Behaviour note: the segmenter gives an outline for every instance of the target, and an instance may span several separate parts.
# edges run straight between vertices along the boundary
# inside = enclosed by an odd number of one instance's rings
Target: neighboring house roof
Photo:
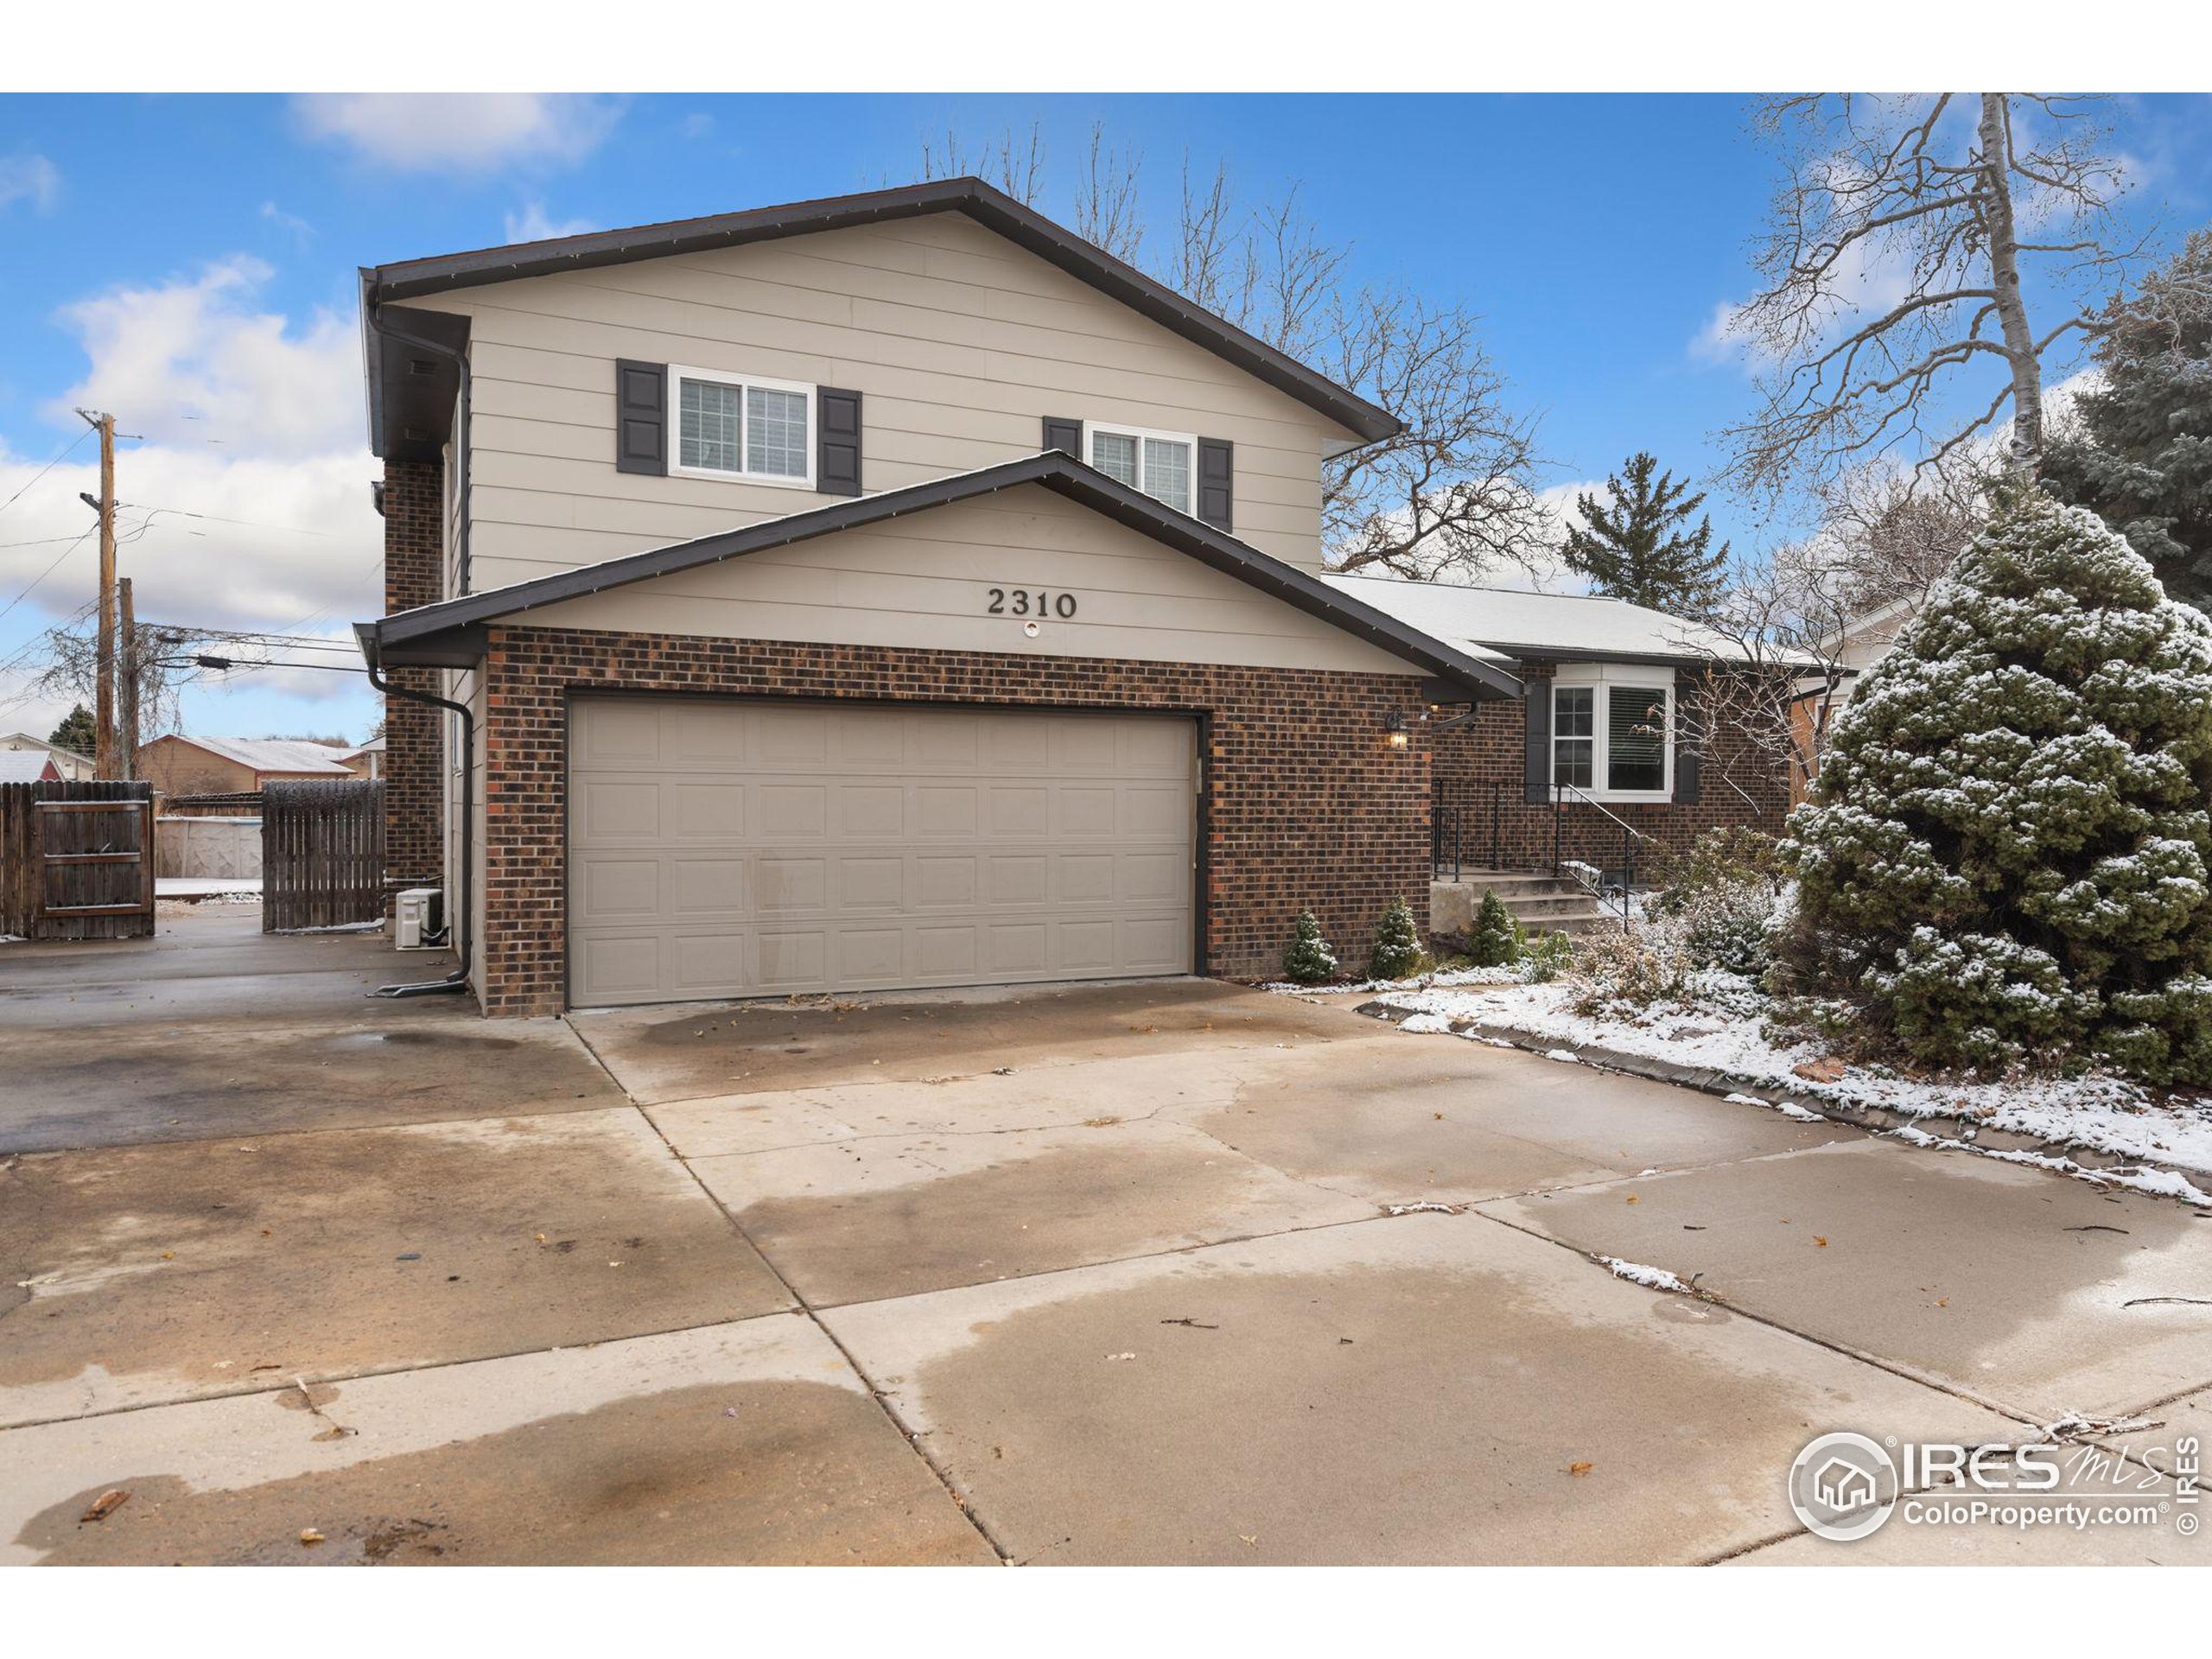
[[[1712,628],[1611,597],[1557,594],[1387,578],[1332,575],[1321,578],[1327,585],[1438,638],[1479,650],[1495,660],[1606,661],[1683,664],[1743,659],[1746,654],[1738,644]]]
[[[408,346],[378,327],[378,308],[432,294],[569,270],[597,268],[944,212],[958,212],[1326,416],[1370,443],[1395,435],[1403,427],[1395,416],[976,178],[963,177],[710,216],[363,267],[359,277],[367,363],[372,448],[380,456],[442,438],[424,423],[449,418],[458,371],[433,360],[413,371]],[[407,332],[428,334],[449,351],[467,340],[466,319],[412,310],[398,322]]]
[[[60,772],[52,757],[42,746],[39,748],[0,751],[0,784],[59,780]]]
[[[293,773],[340,777],[349,775],[340,759],[342,752],[328,746],[302,741],[171,734],[153,741],[172,741],[187,744],[258,772]]]
[[[355,628],[368,661],[467,665],[483,655],[482,625],[527,610],[1027,484],[1041,486],[1446,678],[1475,699],[1519,697],[1520,683],[1491,660],[1421,631],[1368,602],[1363,594],[1350,594],[1125,486],[1061,452],[1052,452],[774,519],[398,613]]]
[[[340,759],[348,761],[367,755],[385,753],[386,747],[385,738],[378,736],[345,753]]]
[[[69,749],[39,738],[27,732],[17,731],[0,734],[0,746],[10,750],[20,750],[26,747],[34,747],[58,756],[90,762],[92,757],[80,752]]]

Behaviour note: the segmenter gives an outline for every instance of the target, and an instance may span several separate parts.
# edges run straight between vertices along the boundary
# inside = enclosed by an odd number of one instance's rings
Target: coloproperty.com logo
[[[2168,1526],[2185,1538],[2199,1529],[2201,1447],[2193,1435],[2126,1457],[2100,1446],[2044,1441],[1978,1445],[1903,1441],[1846,1431],[1824,1433],[1806,1445],[1792,1463],[1787,1487],[1793,1512],[1817,1536],[1842,1543],[1865,1539],[1898,1516],[1907,1525],[2150,1529]]]

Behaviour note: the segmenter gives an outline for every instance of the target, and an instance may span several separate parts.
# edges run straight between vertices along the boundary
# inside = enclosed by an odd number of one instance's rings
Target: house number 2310
[[[1007,614],[1020,617],[1044,617],[1072,618],[1078,609],[1076,595],[1067,593],[1052,594],[1046,591],[993,588],[988,590],[989,599],[986,613],[995,615]]]

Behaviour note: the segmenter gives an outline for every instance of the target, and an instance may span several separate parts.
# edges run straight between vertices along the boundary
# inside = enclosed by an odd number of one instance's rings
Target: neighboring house
[[[33,749],[0,749],[0,784],[62,781],[63,774],[51,754],[43,751],[42,747]]]
[[[385,739],[379,736],[339,757],[341,763],[357,777],[368,779],[382,778],[385,744]]]
[[[953,181],[382,266],[361,273],[371,442],[384,463],[387,615],[356,630],[379,681],[459,708],[386,696],[387,880],[449,888],[467,979],[489,1014],[545,1014],[571,1005],[1173,974],[1272,975],[1303,907],[1357,960],[1386,906],[1430,879],[1425,711],[1520,696],[1497,660],[1432,637],[1320,575],[1322,459],[1398,432],[1395,418],[975,180]]]
[[[0,754],[40,752],[51,759],[56,769],[56,776],[62,780],[90,779],[94,774],[94,762],[92,757],[54,745],[26,733],[16,732],[0,735]]]
[[[301,741],[169,734],[139,746],[136,775],[152,783],[161,794],[174,796],[254,792],[271,780],[343,779],[355,775],[341,762],[341,752],[328,746]]]
[[[1700,720],[1699,692],[1707,676],[1757,672],[1734,642],[1710,629],[1625,601],[1354,576],[1329,576],[1328,585],[1495,664],[1528,688],[1521,701],[1479,703],[1460,715],[1440,710],[1430,738],[1440,847],[1478,866],[1523,870],[1549,868],[1556,856],[1617,871],[1624,863],[1624,825],[1667,851],[1682,851],[1701,830],[1730,824],[1777,831],[1789,804],[1782,743],[1753,744],[1736,721]],[[1754,700],[1735,698],[1727,706],[1740,710]]]
[[[1835,720],[1847,706],[1865,673],[1890,652],[1906,626],[1917,615],[1923,600],[1917,595],[1906,595],[1864,612],[1819,643],[1817,653],[1834,671],[1801,679],[1791,715],[1796,753],[1809,759],[1810,766],[1792,765],[1791,803],[1803,800],[1818,770],[1818,760]]]

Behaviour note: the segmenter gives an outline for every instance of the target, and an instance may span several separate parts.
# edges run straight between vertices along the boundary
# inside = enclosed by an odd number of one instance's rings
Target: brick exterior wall
[[[396,893],[406,887],[441,886],[443,870],[443,766],[440,737],[442,711],[409,699],[385,697],[385,883],[389,916]],[[386,461],[383,499],[386,614],[439,601],[442,568],[442,462]],[[439,690],[437,670],[395,667],[385,675],[391,683],[435,694]]]
[[[1549,869],[1554,859],[1555,817],[1560,855],[1611,870],[1621,865],[1623,836],[1619,826],[1589,804],[1530,804],[1524,794],[1525,724],[1522,705],[1516,701],[1478,704],[1473,720],[1465,726],[1431,734],[1441,839],[1450,836],[1455,810],[1465,865],[1517,870]],[[1605,809],[1670,852],[1680,852],[1707,829],[1736,824],[1778,834],[1789,806],[1789,780],[1783,763],[1758,753],[1741,734],[1713,734],[1702,758],[1698,803],[1608,803]],[[1547,696],[1554,664],[1529,661],[1520,665],[1533,696]],[[1497,847],[1492,851],[1492,780],[1501,781]],[[1691,694],[1696,676],[1676,675],[1677,711]]]
[[[478,993],[487,1014],[517,1016],[555,1014],[565,1005],[567,700],[570,692],[617,690],[1183,712],[1206,715],[1203,972],[1230,977],[1274,976],[1299,909],[1310,906],[1347,963],[1363,963],[1382,910],[1402,894],[1421,913],[1429,873],[1428,756],[1418,720],[1408,748],[1389,749],[1382,735],[1388,715],[1419,712],[1418,683],[1397,676],[819,645],[518,627],[493,629],[486,663],[488,788],[484,936],[477,948]]]

